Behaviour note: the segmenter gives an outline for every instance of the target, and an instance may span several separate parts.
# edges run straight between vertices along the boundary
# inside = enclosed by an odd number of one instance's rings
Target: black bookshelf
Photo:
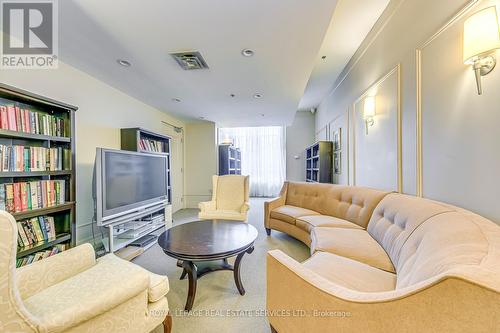
[[[7,146],[19,146],[52,148],[59,147],[69,150],[69,166],[67,170],[48,171],[0,171],[0,186],[12,183],[45,180],[63,180],[65,189],[64,203],[43,208],[22,211],[10,212],[17,222],[40,216],[53,216],[55,224],[56,238],[32,244],[18,247],[17,258],[22,258],[40,251],[50,250],[55,245],[64,243],[70,247],[76,246],[76,193],[75,152],[75,112],[78,108],[74,106],[4,84],[0,83],[0,105],[5,106],[9,105],[32,111],[54,116],[64,119],[65,126],[64,131],[67,136],[55,136],[29,133],[4,129],[0,129],[0,144]]]
[[[125,150],[151,154],[156,154],[166,156],[168,169],[167,167],[168,197],[168,202],[172,204],[171,165],[171,137],[153,132],[142,128],[125,128],[121,130],[121,149]],[[141,140],[150,142],[159,142],[155,145],[151,144],[141,145]]]
[[[314,144],[306,149],[306,182],[329,183],[333,183],[333,146],[332,142],[326,141],[319,141]]]
[[[229,174],[241,175],[241,153],[240,149],[234,147],[234,146],[227,144],[220,144],[218,149],[219,151],[219,175],[231,175]]]

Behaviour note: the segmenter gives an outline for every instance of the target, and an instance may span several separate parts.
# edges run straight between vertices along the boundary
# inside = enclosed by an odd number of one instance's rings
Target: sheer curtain
[[[241,127],[237,128],[219,128],[219,143],[230,141],[241,150],[242,168],[242,175],[250,175],[250,195],[257,197],[274,197],[278,195],[285,178],[285,135],[283,127]]]

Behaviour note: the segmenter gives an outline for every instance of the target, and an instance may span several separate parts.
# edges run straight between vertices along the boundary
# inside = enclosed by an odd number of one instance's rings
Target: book
[[[0,186],[0,210],[6,210],[6,195],[5,186]]]
[[[42,229],[38,218],[33,218],[29,220],[29,222],[31,225],[36,237],[39,242],[44,241],[46,240],[42,231]]]
[[[15,212],[14,197],[14,185],[12,184],[5,184],[4,187],[5,187],[6,197],[5,203],[6,209],[9,212]]]
[[[23,182],[21,183],[16,183],[19,184],[19,188],[21,200],[21,207],[20,211],[25,211],[30,209],[30,207],[28,205],[28,196],[29,188],[27,187],[28,183]]]
[[[7,107],[2,105],[1,107],[0,105],[0,128],[3,129],[8,130],[9,128],[8,124]]]
[[[21,184],[19,183],[14,183],[13,186],[14,205],[14,212],[18,212],[22,211],[21,196]]]
[[[18,237],[22,238],[23,246],[27,246],[30,244],[27,236],[21,223],[22,222],[17,222],[18,233]]]

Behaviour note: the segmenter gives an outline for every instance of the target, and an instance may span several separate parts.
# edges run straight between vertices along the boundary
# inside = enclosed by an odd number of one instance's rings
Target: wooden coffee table
[[[217,220],[218,221],[205,220],[182,224],[171,228],[160,235],[158,242],[165,254],[178,260],[178,266],[184,268],[180,278],[183,280],[187,274],[189,282],[188,296],[185,307],[187,311],[192,309],[196,293],[197,279],[208,273],[220,270],[233,270],[236,287],[241,295],[245,294],[240,275],[240,269],[241,261],[245,253],[252,253],[258,233],[255,227],[244,222]],[[199,269],[194,263],[217,261]],[[234,267],[228,263],[226,259],[236,256]]]

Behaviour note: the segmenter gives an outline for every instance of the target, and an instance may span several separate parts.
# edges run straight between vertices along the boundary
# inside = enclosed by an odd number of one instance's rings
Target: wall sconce
[[[494,68],[496,64],[495,49],[500,48],[500,33],[496,7],[492,6],[484,9],[476,13],[467,19],[464,24],[463,43],[463,59],[465,64],[471,65],[475,73],[478,95],[482,94],[481,76],[489,74]]]
[[[364,110],[363,117],[365,121],[366,136],[367,134],[368,136],[368,128],[374,125],[374,118],[376,111],[376,103],[375,96],[370,96],[365,98],[364,105]]]

